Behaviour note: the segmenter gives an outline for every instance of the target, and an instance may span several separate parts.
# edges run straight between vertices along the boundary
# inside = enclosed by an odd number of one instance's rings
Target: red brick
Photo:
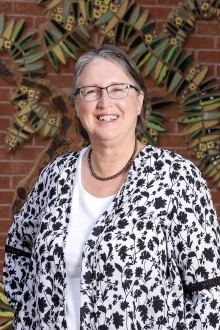
[[[212,50],[211,52],[206,50],[204,51],[200,51],[199,49],[198,54],[198,62],[201,63],[219,63],[220,59],[220,51],[218,51]]]
[[[5,146],[6,145],[0,147],[0,160],[9,160],[10,162],[11,158],[11,155],[7,150]]]
[[[38,7],[36,0],[35,2],[27,1],[22,1],[18,0],[20,1],[14,1],[14,12],[15,14],[24,15],[28,15],[26,14],[33,15],[41,15],[45,14],[45,11],[43,7],[39,6]]]
[[[164,7],[166,6],[162,7],[158,7],[157,6],[149,8],[149,20],[155,21],[156,23],[156,20],[164,20],[168,17],[172,10],[172,8]]]
[[[147,7],[148,9],[148,6],[156,5],[157,4],[157,0],[139,0],[137,3],[144,7]]]
[[[10,174],[21,174],[25,173],[27,174],[29,172],[33,165],[33,162],[27,162],[23,161],[25,162],[9,162],[11,163],[1,162],[0,165],[0,173],[3,174],[7,175]]]
[[[178,4],[176,0],[157,0],[157,4],[160,5],[172,6],[174,9],[177,8]]]
[[[183,139],[182,136],[170,133],[164,133],[159,135],[158,144],[159,147],[167,147],[167,148],[171,147],[175,147],[184,146],[185,144]]]
[[[1,233],[7,233],[9,230],[12,224],[12,220],[0,220],[0,223]]]
[[[26,144],[25,147],[23,147],[18,150],[14,153],[12,155],[12,160],[36,160],[39,155],[44,148],[44,146],[40,147],[37,146],[35,147],[32,146],[26,147]]]
[[[214,191],[212,191],[212,194],[213,202],[217,204],[218,202],[220,206],[220,190],[216,191],[218,190]]]
[[[5,255],[5,250],[2,246],[2,248],[0,248],[0,260],[2,260],[3,262]]]
[[[220,34],[220,27],[219,23],[214,20],[212,20],[205,22],[206,21],[199,22],[199,20],[196,24],[196,33],[201,34],[207,35],[211,36],[211,35],[215,36],[219,36]]]
[[[10,117],[6,118],[2,117],[1,119],[0,117],[0,130],[6,130],[9,126],[11,121]]]
[[[21,180],[25,179],[25,176],[16,176],[18,175],[12,177],[12,189],[14,189],[15,190],[17,186],[18,186],[21,181]]]
[[[11,200],[10,205],[4,205],[0,204],[0,219],[7,219],[11,218],[11,204],[12,206],[11,202],[12,202]],[[1,232],[3,232],[2,228],[0,231]],[[0,198],[1,200],[1,196]],[[1,221],[0,223],[1,225]],[[1,193],[2,195],[2,192]]]
[[[0,92],[0,101],[6,101],[10,99],[10,88],[6,88],[2,86],[1,85]]]
[[[11,204],[13,200],[14,194],[14,192],[13,191],[9,191],[5,190],[4,193],[1,189],[0,194],[0,200],[2,204]]]
[[[2,176],[0,176],[0,189],[9,189],[10,187],[10,177]],[[1,191],[0,193],[1,195]]]
[[[1,234],[0,232],[0,247],[4,247],[5,245],[6,240],[7,238],[7,234]]]
[[[0,1],[1,14],[3,12],[11,12],[13,7],[12,8],[13,4],[12,1]]]
[[[186,40],[184,47],[188,49],[188,48],[197,49],[214,49],[215,43],[215,41],[213,37],[207,37],[201,36],[189,35],[189,36]]]

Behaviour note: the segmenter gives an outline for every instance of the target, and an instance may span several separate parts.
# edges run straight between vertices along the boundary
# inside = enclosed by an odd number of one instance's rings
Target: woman
[[[66,329],[71,330],[160,329],[164,330],[179,329],[219,329],[220,319],[220,266],[218,226],[215,212],[208,188],[198,169],[189,161],[171,152],[150,146],[145,146],[135,138],[143,131],[147,93],[143,80],[135,64],[120,50],[113,46],[105,45],[98,50],[87,51],[77,62],[73,85],[73,96],[78,122],[77,129],[84,138],[89,138],[91,146],[80,151],[59,157],[45,168],[22,210],[16,217],[8,235],[4,273],[6,295],[15,312],[14,329]]]

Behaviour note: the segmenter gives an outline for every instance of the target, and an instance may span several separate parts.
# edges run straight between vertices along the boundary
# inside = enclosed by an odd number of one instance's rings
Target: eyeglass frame
[[[76,97],[78,93],[79,94],[81,99],[86,102],[92,102],[97,100],[101,97],[102,93],[102,90],[106,90],[106,91],[108,95],[111,99],[123,99],[127,97],[129,93],[130,88],[132,88],[139,92],[139,89],[132,85],[128,83],[116,83],[105,87],[93,86],[83,86],[77,89],[75,95]],[[115,98],[110,96],[110,94],[107,89],[112,86],[116,86],[114,85],[125,85],[127,86],[128,92],[126,96],[121,98]],[[95,87],[100,89],[100,94],[96,99],[88,101],[88,100],[83,99],[81,92],[81,89],[86,87]]]

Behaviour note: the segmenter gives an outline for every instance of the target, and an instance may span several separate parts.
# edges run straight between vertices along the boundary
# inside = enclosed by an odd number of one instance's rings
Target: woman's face
[[[113,99],[109,97],[106,90],[102,90],[102,93],[99,99],[89,102],[82,100],[79,94],[77,94],[75,103],[77,114],[83,126],[88,133],[91,143],[95,142],[114,141],[114,140],[120,142],[120,139],[127,139],[135,135],[135,129],[138,115],[141,111],[143,99],[143,93],[138,94],[135,89],[131,88],[129,89],[128,97],[121,99]],[[114,63],[106,59],[95,59],[86,66],[79,77],[78,88],[85,86],[92,86],[105,87],[112,84],[123,83],[134,84],[130,78]]]

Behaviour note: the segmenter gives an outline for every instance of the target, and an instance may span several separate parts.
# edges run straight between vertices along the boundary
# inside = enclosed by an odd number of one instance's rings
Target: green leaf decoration
[[[147,51],[143,54],[142,54],[140,58],[139,58],[137,62],[137,66],[140,67],[145,63],[146,63],[147,60],[151,57],[151,53],[148,51]]]
[[[116,33],[116,35],[115,40],[117,44],[118,42],[119,41],[123,31],[123,29],[124,25],[121,21],[118,25]]]
[[[169,92],[172,92],[174,89],[175,88],[177,87],[182,78],[182,74],[181,74],[178,72],[176,72],[176,73],[171,84],[170,85],[169,90],[168,88]]]
[[[63,49],[69,56],[75,60],[77,59],[77,57],[73,50],[64,42],[66,41],[62,41],[61,40],[60,45]]]
[[[113,14],[110,10],[109,12],[105,13],[106,14],[99,18],[98,21],[94,24],[97,25],[103,24],[110,20],[113,16]]]
[[[156,142],[155,141],[148,131],[146,129],[143,134],[144,137],[148,140],[151,145],[156,146]]]
[[[47,51],[47,54],[50,61],[53,66],[57,71],[58,67],[57,61],[52,50],[48,50],[50,51]]]
[[[163,52],[167,46],[169,41],[168,40],[164,40],[155,50],[155,52],[154,50],[155,55],[159,57]],[[151,47],[152,49],[152,44]]]
[[[50,40],[50,42],[53,42],[51,43],[56,44],[56,41],[52,34],[47,30],[45,28],[44,31],[46,35],[48,40]]]
[[[220,101],[220,96],[209,96],[211,97],[207,97],[202,100],[201,103],[202,106],[209,105]]]
[[[2,35],[5,23],[5,16],[3,12],[0,17],[0,35]]]
[[[36,44],[23,50],[23,52],[25,55],[29,55],[30,54],[37,49],[40,45],[41,44]]]
[[[151,22],[147,24],[141,31],[144,35],[145,34],[149,33],[149,31],[155,27],[155,22]]]
[[[70,2],[69,1],[65,1],[63,12],[63,17],[65,22],[66,21],[70,11]]]
[[[125,25],[124,28],[124,33],[123,38],[125,41],[130,30],[130,25]]]
[[[90,38],[90,36],[88,32],[85,27],[81,25],[80,28],[80,29],[87,38]]]
[[[178,97],[179,95],[180,94],[186,89],[189,84],[190,83],[186,80],[184,80],[180,86],[176,94]]]
[[[151,43],[150,46],[152,50],[156,49],[158,45],[159,47],[160,43],[164,41],[164,38],[160,38],[156,40]]]
[[[138,45],[143,43],[143,38],[140,36],[138,36],[131,44],[129,47],[129,49],[131,49],[137,46],[138,46]]]
[[[155,121],[150,119],[150,120],[147,121],[147,127],[154,129],[157,131],[166,131],[166,128],[161,124]]]
[[[165,65],[161,71],[160,75],[159,76],[158,82],[161,83],[166,77],[169,71],[168,67],[166,66]]]
[[[133,53],[130,54],[130,57],[133,58],[137,56],[138,55],[139,55],[145,51],[146,51],[147,48],[145,44],[143,43],[135,49]]]
[[[145,71],[145,76],[146,76],[151,72],[155,65],[157,61],[157,58],[154,56],[152,56],[149,61],[147,67]]]
[[[88,17],[91,18],[92,17],[93,5],[91,0],[88,0],[87,7]]]
[[[49,47],[51,45],[49,39],[46,37],[44,37],[44,42],[46,47]]]
[[[192,54],[191,54],[187,56],[178,67],[179,70],[183,72],[184,72],[187,67],[191,61],[192,57]]]
[[[148,11],[146,12],[144,12],[138,20],[135,25],[135,27],[137,30],[141,30],[144,25],[145,24],[147,20],[149,15]]]
[[[12,37],[12,41],[17,42],[21,35],[24,29],[25,23],[25,22],[23,19],[18,25],[15,32],[14,33]]]
[[[16,19],[14,19],[10,21],[6,27],[6,28],[3,33],[2,36],[4,38],[9,40],[10,38],[11,40],[11,35],[14,28],[15,20]]]
[[[203,119],[206,120],[210,120],[218,118],[220,118],[220,111],[218,112],[213,112],[209,113],[205,112],[203,114]]]
[[[117,16],[120,18],[122,18],[124,15],[128,6],[129,0],[126,0],[122,3],[121,8],[120,6],[117,12]]]
[[[184,123],[190,123],[197,122],[202,120],[202,115],[198,115],[200,116],[189,116],[179,120],[179,122]]]
[[[76,21],[78,21],[78,3],[77,2],[73,2],[72,4],[74,16]]]
[[[152,111],[156,111],[164,108],[172,103],[171,101],[164,101],[156,103],[155,103],[151,105]]]
[[[184,109],[184,112],[189,113],[190,112],[201,113],[202,112],[202,108],[200,105],[199,107],[195,107],[191,108],[191,107],[188,109]]]
[[[80,46],[71,35],[69,35],[66,37],[67,41],[68,41],[74,46],[78,48],[80,48]]]
[[[67,33],[66,32],[65,28],[60,25],[60,24],[53,19],[51,19],[51,23],[57,28],[57,30],[63,34]]]
[[[179,48],[179,45],[174,45],[176,46],[172,47],[171,51],[170,48],[167,50],[170,50],[166,57],[165,62],[169,64],[171,63]]]
[[[59,40],[62,38],[62,34],[57,31],[57,29],[52,28],[51,30],[56,39]]]
[[[181,49],[175,60],[173,64],[174,68],[177,68],[182,58],[183,54],[183,50]]]
[[[35,34],[30,34],[24,38],[20,41],[18,43],[19,47],[21,47],[22,49],[31,41],[29,40],[33,40],[32,39],[34,35]]]
[[[130,25],[134,26],[137,21],[138,18],[140,13],[140,5],[137,5],[131,16],[130,20],[129,21]]]
[[[130,18],[132,13],[135,6],[134,2],[133,4],[131,4],[129,8],[125,14],[123,18],[124,21],[128,22]]]
[[[34,55],[28,56],[26,57],[24,61],[24,59],[15,61],[15,63],[23,63],[25,61],[26,64],[29,64],[34,62],[38,60],[44,56],[46,54],[44,53],[39,53]]]

